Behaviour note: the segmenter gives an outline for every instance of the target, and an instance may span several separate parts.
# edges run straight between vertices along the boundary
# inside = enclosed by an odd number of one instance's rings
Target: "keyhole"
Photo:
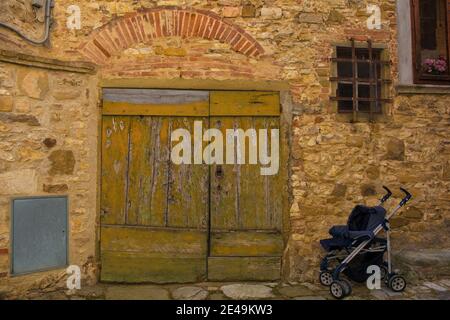
[[[223,171],[222,166],[218,165],[216,168],[216,177],[218,178],[222,178],[223,176]]]

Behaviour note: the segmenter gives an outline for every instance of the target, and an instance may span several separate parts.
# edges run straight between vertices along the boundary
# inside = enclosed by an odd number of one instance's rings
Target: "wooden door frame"
[[[131,78],[129,79],[101,79],[99,82],[99,113],[97,157],[98,161],[97,166],[98,170],[97,179],[97,225],[96,232],[97,236],[96,247],[96,261],[100,266],[100,225],[101,169],[102,162],[101,145],[103,93],[103,89],[109,88],[144,89],[161,89],[172,90],[176,89],[185,90],[203,90],[216,91],[220,90],[229,91],[265,91],[278,92],[280,97],[281,112],[280,117],[280,137],[281,141],[280,160],[280,173],[285,181],[283,193],[282,234],[284,245],[283,255],[281,259],[281,280],[286,280],[289,276],[289,259],[287,249],[290,232],[290,209],[293,199],[291,183],[292,157],[291,159],[293,106],[289,82],[285,81],[276,81],[264,80],[260,81],[240,80],[229,80],[165,79],[143,78]]]

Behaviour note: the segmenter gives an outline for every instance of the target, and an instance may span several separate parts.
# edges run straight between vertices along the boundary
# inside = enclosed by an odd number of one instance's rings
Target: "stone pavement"
[[[279,283],[275,282],[231,283],[203,282],[205,283],[187,284],[153,285],[144,284],[140,285],[108,284],[100,283],[94,286],[86,287],[76,291],[56,291],[44,293],[40,292],[31,293],[22,299],[40,300],[45,299],[56,300],[92,300],[96,299],[119,300],[142,300],[165,299],[183,300],[187,299],[194,300],[215,300],[242,299],[285,300],[289,299],[300,300],[333,300],[326,287],[309,283]],[[388,300],[415,299],[450,300],[450,279],[440,279],[433,281],[421,281],[413,284],[409,284],[403,293],[395,293],[384,287],[379,290],[368,290],[364,284],[353,283],[353,293],[345,299],[354,300],[360,300],[364,299],[377,300],[390,299]]]

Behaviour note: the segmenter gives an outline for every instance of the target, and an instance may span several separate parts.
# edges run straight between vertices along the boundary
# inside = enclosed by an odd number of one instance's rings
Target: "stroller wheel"
[[[344,287],[344,290],[345,296],[349,296],[352,292],[352,288],[351,284],[348,280],[344,279],[339,280],[341,281]]]
[[[330,286],[333,281],[333,279],[332,274],[328,271],[322,271],[320,274],[319,279],[321,284],[325,286]]]
[[[389,288],[395,292],[401,292],[405,290],[406,286],[406,280],[401,276],[398,275],[394,275],[390,277],[388,283]]]
[[[381,264],[383,265],[379,265],[380,269],[380,271],[381,275],[380,273],[381,280],[385,280],[387,279],[388,269],[385,265]]]
[[[333,297],[337,299],[341,299],[345,297],[346,295],[346,284],[345,284],[341,281],[337,280],[339,281],[333,281],[331,285],[330,286],[330,292]]]

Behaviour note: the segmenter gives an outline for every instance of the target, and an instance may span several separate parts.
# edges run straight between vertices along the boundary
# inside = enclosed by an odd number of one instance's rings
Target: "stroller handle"
[[[412,195],[405,189],[401,187],[400,186],[400,190],[404,193],[405,193],[405,196],[401,201],[399,205],[402,206],[406,204],[412,197]]]
[[[382,187],[386,190],[386,194],[380,199],[380,203],[382,204],[388,200],[392,195],[392,193],[389,188],[383,185]]]

